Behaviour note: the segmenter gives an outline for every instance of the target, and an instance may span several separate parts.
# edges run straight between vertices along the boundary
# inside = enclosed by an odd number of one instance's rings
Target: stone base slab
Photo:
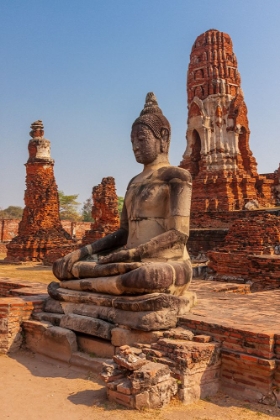
[[[95,373],[100,373],[102,369],[103,363],[109,361],[104,354],[102,358],[94,357],[88,354],[78,351],[77,341],[79,344],[79,339],[77,340],[75,333],[67,329],[52,326],[49,322],[29,321],[25,321],[23,324],[23,328],[25,335],[25,347],[37,354],[53,359],[68,363],[75,366],[89,370]]]
[[[112,307],[116,309],[120,309],[126,311],[138,312],[145,311],[157,311],[168,308],[177,308],[178,312],[178,315],[182,315],[189,311],[196,302],[196,294],[193,292],[186,292],[181,296],[176,296],[171,294],[161,293],[155,293],[133,296],[118,296],[106,294],[73,290],[61,287],[59,282],[51,282],[48,287],[48,293],[56,301],[64,302],[92,304],[95,306]],[[67,282],[63,282],[63,284],[67,284]]]
[[[96,357],[111,358],[114,356],[115,352],[115,346],[109,342],[105,340],[81,334],[76,334],[77,342],[79,350],[88,354],[92,357]]]
[[[117,296],[87,292],[64,289],[60,287],[59,283],[53,282],[47,288],[52,299],[45,303],[45,311],[48,307],[52,312],[58,311],[58,313],[71,314],[100,319],[113,324],[116,326],[123,325],[135,330],[149,331],[164,330],[175,327],[177,323],[177,317],[188,313],[193,305],[196,303],[196,294],[192,292],[188,292],[182,297],[175,296],[162,293],[156,293],[137,296]],[[84,330],[79,329],[78,331],[89,334],[89,332]],[[66,327],[63,323],[61,326]],[[71,328],[68,324],[67,328]]]

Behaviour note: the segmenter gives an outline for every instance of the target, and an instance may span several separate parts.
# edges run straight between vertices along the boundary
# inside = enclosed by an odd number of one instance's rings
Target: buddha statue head
[[[146,95],[146,99],[144,107],[139,116],[134,122],[132,126],[131,139],[136,160],[140,163],[151,163],[159,154],[168,155],[168,153],[170,142],[171,128],[169,123],[159,107],[154,93],[150,92]]]

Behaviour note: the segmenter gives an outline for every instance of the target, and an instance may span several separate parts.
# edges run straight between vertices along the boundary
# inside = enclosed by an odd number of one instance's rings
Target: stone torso
[[[182,173],[185,176],[186,171],[179,168],[175,168],[169,166],[159,169],[148,175],[146,177],[141,174],[132,179],[128,187],[125,199],[124,213],[122,217],[122,223],[127,225],[129,233],[127,244],[127,248],[133,248],[144,243],[176,226],[176,215],[181,215],[180,219],[188,219],[189,211],[187,207],[176,209],[172,208],[172,194],[174,194],[174,184],[182,183]],[[185,247],[181,247],[176,250],[174,246],[170,255],[166,250],[163,255],[157,255],[157,259],[185,259]],[[178,177],[174,181],[174,176]],[[185,183],[184,190],[186,190]]]
[[[127,244],[128,248],[132,248],[137,246],[166,231],[166,227],[165,224],[168,211],[169,197],[169,186],[158,178],[157,174],[153,174],[153,176],[140,181],[136,179],[132,180],[125,198],[129,231],[128,243]]]

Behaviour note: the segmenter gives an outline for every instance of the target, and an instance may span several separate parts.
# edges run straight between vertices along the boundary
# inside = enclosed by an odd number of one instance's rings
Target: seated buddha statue
[[[186,245],[189,233],[189,223],[191,192],[191,177],[188,171],[178,167],[171,166],[168,157],[171,131],[170,124],[162,112],[153,93],[147,93],[144,109],[132,125],[131,138],[132,148],[137,162],[143,165],[143,170],[129,182],[125,196],[121,219],[120,228],[115,232],[75,251],[56,261],[53,266],[54,275],[61,281],[63,286],[75,290],[89,290],[99,293],[106,293],[112,295],[135,295],[159,292],[182,296],[187,289],[192,276],[192,268]],[[82,289],[80,288],[81,280],[77,279],[84,279]]]

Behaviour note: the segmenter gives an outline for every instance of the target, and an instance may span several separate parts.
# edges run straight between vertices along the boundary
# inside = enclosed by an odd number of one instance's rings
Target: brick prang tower
[[[274,204],[271,188],[272,181],[263,176],[258,175],[256,161],[250,149],[249,142],[250,133],[246,106],[241,85],[241,80],[237,65],[237,61],[230,36],[215,29],[211,29],[198,36],[193,46],[190,57],[187,80],[188,111],[187,146],[180,166],[187,169],[191,172],[193,179],[192,212],[199,211],[229,211],[243,209],[246,203],[251,200],[258,200],[260,205],[270,206]]]
[[[54,165],[54,161],[51,157],[50,152],[50,141],[44,138],[44,129],[42,121],[38,120],[32,124],[30,133],[31,139],[28,146],[29,156],[26,166],[26,187],[24,199],[25,203],[22,220],[19,225],[18,235],[7,245],[7,260],[30,261],[42,261],[47,253],[52,249],[63,246],[71,246],[73,242],[70,235],[62,228],[61,222],[59,216],[59,204],[58,191],[53,169]]]

